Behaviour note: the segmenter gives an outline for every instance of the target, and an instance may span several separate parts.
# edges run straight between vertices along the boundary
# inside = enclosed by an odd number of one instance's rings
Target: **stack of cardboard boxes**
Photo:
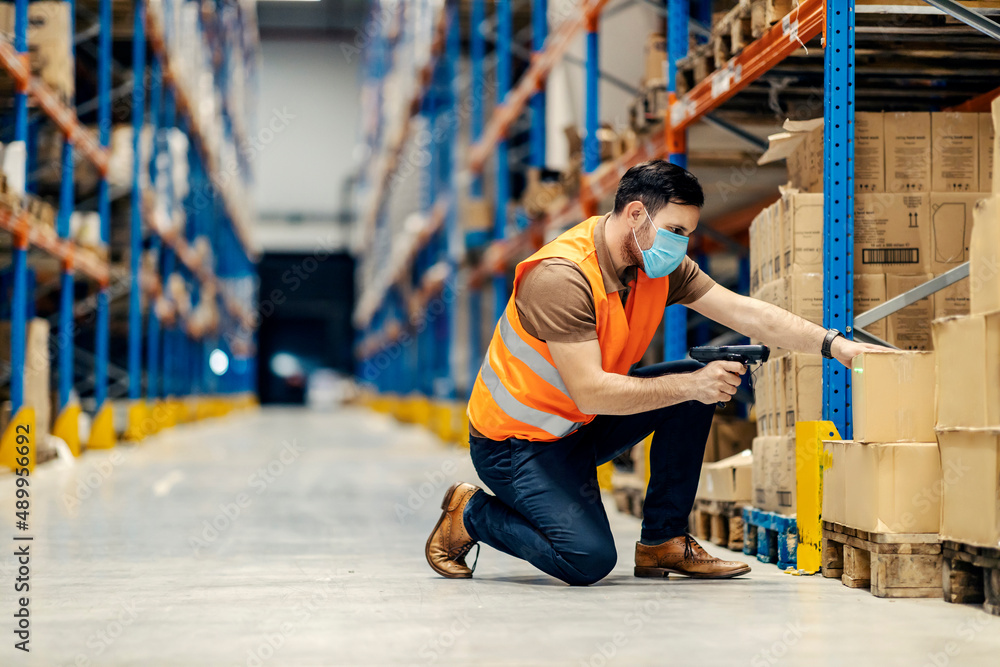
[[[854,229],[855,313],[860,313],[967,261],[975,203],[989,191],[993,168],[993,129],[988,114],[966,113],[913,113],[857,113],[855,123],[855,188]],[[789,172],[789,188],[783,200],[801,193],[818,193],[818,219],[813,223],[822,228],[823,158],[823,120],[786,122],[785,131],[772,136],[770,149],[759,159],[762,164],[786,158]],[[930,323],[934,318],[969,313],[968,283],[960,282],[930,298],[912,305],[869,328],[869,332],[905,350],[933,350]],[[758,270],[760,285],[780,275],[767,265],[776,242],[762,215],[751,229],[752,284],[754,267]],[[797,281],[797,303],[822,303],[822,278]],[[818,273],[822,272],[822,242],[810,248],[820,259]],[[754,246],[761,247],[760,262],[754,261]],[[773,292],[763,292],[770,301]]]
[[[794,422],[821,418],[821,356],[774,349],[769,360],[758,370],[755,377],[755,410],[759,436],[753,441],[753,505],[758,508],[787,514],[795,512],[795,455]],[[822,323],[823,308],[822,301],[823,261],[822,246],[823,194],[797,191],[790,188],[784,191],[781,198],[757,217],[751,225],[751,288],[753,296],[786,309],[816,323]]]
[[[937,319],[933,326],[934,342],[937,353],[937,379],[936,428],[944,477],[940,533],[942,538],[972,545],[1000,548],[1000,209],[998,205],[1000,178],[995,172],[992,176],[992,194],[977,203],[971,239],[971,274],[968,283],[971,300],[971,314]],[[993,103],[993,123],[1000,128],[1000,102],[1000,98]],[[993,145],[994,155],[998,149],[996,136]]]
[[[969,260],[974,206],[993,178],[994,132],[987,113],[858,113],[855,120],[854,311],[859,314]],[[820,325],[823,317],[823,203],[824,191],[823,119],[786,122],[785,131],[770,137],[770,147],[759,163],[786,159],[790,178],[779,199],[757,216],[750,227],[751,293],[757,298],[775,304]],[[760,508],[785,513],[795,512],[794,422],[821,418],[821,357],[773,350],[772,360],[762,367],[756,385],[756,412],[759,436],[754,442],[754,504]],[[918,302],[868,327],[868,331],[904,350],[932,351],[931,321],[935,318],[969,313],[969,281],[961,281],[928,299]],[[922,433],[923,442],[933,442],[932,433]]]
[[[706,444],[704,463],[696,496],[698,499],[731,502],[743,505],[752,504],[751,457],[751,447],[756,431],[755,424],[747,420],[721,415],[715,415]]]
[[[849,441],[824,441],[823,520],[867,532],[914,534],[938,533],[942,477],[937,445],[934,438],[935,352],[864,353],[855,358],[853,366],[852,393],[854,439]]]

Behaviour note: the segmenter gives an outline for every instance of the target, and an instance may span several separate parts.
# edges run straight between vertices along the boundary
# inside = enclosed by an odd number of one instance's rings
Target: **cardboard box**
[[[759,230],[760,244],[759,248],[760,252],[761,271],[760,275],[761,283],[765,284],[774,280],[773,257],[774,256],[773,241],[774,226],[772,220],[770,207],[761,210]]]
[[[785,128],[794,127],[794,133],[799,136],[799,141],[796,147],[788,156],[786,161],[790,184],[794,188],[805,193],[822,193],[824,177],[823,143],[824,133],[823,120],[821,118],[810,121],[786,121]]]
[[[28,4],[28,15],[27,38],[31,73],[52,89],[63,102],[68,102],[74,91],[75,71],[69,42],[70,28],[70,5],[66,2],[57,2],[45,0]],[[15,19],[14,2],[2,2],[0,6],[0,33],[13,36]],[[5,69],[0,68],[0,96],[9,97],[14,93],[14,80]]]
[[[970,314],[970,299],[969,280],[961,280],[933,294],[932,298],[934,306],[934,319],[956,316],[966,316]]]
[[[796,510],[796,448],[794,432],[775,437],[774,448],[767,460],[767,496],[767,503],[763,509],[778,512],[782,514],[794,514]]]
[[[785,120],[783,131],[769,136],[769,147],[758,160],[759,166],[782,160],[786,161],[790,187],[803,192],[818,193],[823,191],[823,118],[800,121]]]
[[[974,209],[978,200],[990,195],[986,193],[941,193],[935,192],[930,194],[931,238],[931,254],[930,259],[931,271],[936,274],[949,270],[969,260],[969,246],[971,242]]]
[[[753,487],[752,500],[752,504],[759,508],[766,503],[765,474],[766,461],[772,447],[771,444],[774,436],[763,435],[759,435],[753,440],[752,447],[752,483]]]
[[[764,364],[758,372],[753,386],[754,392],[754,407],[757,423],[758,435],[772,435],[772,417],[774,400],[771,395],[773,385],[768,364]]]
[[[854,280],[854,311],[855,317],[885,302],[887,298],[886,293],[886,276],[882,274],[856,274]],[[866,331],[884,340],[887,340],[887,319],[883,318],[866,327]]]
[[[888,316],[887,321],[887,330],[888,342],[903,350],[921,350],[926,351],[934,349],[931,331],[931,322],[933,318],[933,301],[929,296]],[[932,279],[932,274],[908,275],[886,275],[887,300],[896,297]]]
[[[1000,312],[987,315],[977,315],[944,318],[933,323],[933,331],[937,369],[936,423],[939,428],[962,427],[989,427],[1000,426]]]
[[[774,299],[774,303],[781,308],[787,310],[791,309],[791,295],[789,291],[789,282],[783,279],[773,280]]]
[[[938,192],[976,192],[979,187],[979,114],[954,112],[937,112],[931,114],[932,144],[931,163],[932,167],[931,190]]]
[[[699,497],[708,500],[748,503],[752,501],[752,451],[745,451],[715,463],[710,463],[702,466],[705,473],[703,486],[699,488]]]
[[[857,112],[855,116],[854,129],[854,165],[855,169],[854,180],[856,193],[885,192],[885,135],[884,114],[880,112]]]
[[[844,441],[838,440],[829,441],[824,440],[822,444],[824,449],[824,458],[822,474],[822,520],[845,525],[846,517],[846,445]]]
[[[771,227],[771,253],[772,273],[775,279],[783,277],[785,273],[783,266],[783,260],[786,242],[785,215],[785,208],[783,199],[779,199],[768,207]]]
[[[768,384],[768,403],[766,407],[768,416],[768,434],[774,436],[782,435],[783,429],[782,425],[783,401],[783,381],[779,382],[780,370],[780,362],[773,359],[764,365],[769,367],[766,372],[765,380]]]
[[[997,194],[978,201],[974,213],[974,222],[970,246],[970,305],[972,314],[982,314],[1000,310],[1000,207],[998,207]]]
[[[471,232],[490,232],[493,228],[493,218],[494,214],[492,202],[486,199],[476,198],[463,201],[461,219],[461,226],[464,231]]]
[[[885,152],[885,186],[888,193],[921,193],[931,190],[931,121],[930,114],[925,112],[897,112],[884,114]]]
[[[716,415],[713,420],[707,441],[704,459],[705,462],[715,462],[727,458],[752,447],[752,441],[757,432],[757,425],[747,420],[721,415]]]
[[[939,531],[942,539],[995,548],[1000,547],[1000,489],[997,484],[1000,479],[1000,429],[945,429],[938,431],[942,476],[941,521]]]
[[[1000,193],[1000,169],[996,169],[996,160],[1000,159],[1000,127],[1000,97],[996,97],[991,104],[991,112],[993,132],[993,148],[991,152],[994,168],[991,169],[992,175],[990,191],[996,194]]]
[[[823,275],[819,273],[797,273],[786,277],[783,281],[787,304],[785,308],[791,312],[816,324],[822,326],[823,318]]]
[[[794,273],[823,273],[823,193],[789,193],[783,195],[781,210],[782,231],[781,235],[784,272],[787,275]]]
[[[876,194],[858,194],[855,198],[855,273],[915,274],[930,272],[930,261],[929,200],[926,194],[901,194],[880,193]]]
[[[935,357],[933,352],[889,352],[885,353],[862,353],[853,359],[852,394],[854,439],[860,442],[928,442],[934,440]]]
[[[761,165],[785,159],[791,187],[804,193],[822,193],[824,185],[824,122],[822,118],[800,121],[785,120],[782,132],[769,136],[769,148],[757,162]],[[855,136],[854,140],[855,158],[855,192],[883,192],[885,188],[885,150],[883,114],[879,112],[860,112],[855,114]]]
[[[782,358],[781,372],[783,376],[784,408],[783,420],[786,433],[794,434],[795,421],[822,420],[822,356],[818,355],[793,352]]]
[[[753,505],[760,509],[787,514],[795,513],[795,441],[793,433],[782,436],[767,436],[755,438],[753,445]]]
[[[647,85],[651,83],[662,82],[666,81],[666,52],[665,35],[660,32],[653,32],[648,35],[645,43],[644,56],[644,72],[643,85]]]
[[[994,144],[995,138],[992,118],[989,113],[981,113],[977,115],[979,119],[979,145],[978,149],[979,161],[979,184],[977,190],[981,192],[990,192],[992,187],[994,156]]]
[[[854,441],[844,441],[844,525],[869,532],[890,533],[938,533],[940,519],[941,464],[936,441],[909,443],[862,443]]]

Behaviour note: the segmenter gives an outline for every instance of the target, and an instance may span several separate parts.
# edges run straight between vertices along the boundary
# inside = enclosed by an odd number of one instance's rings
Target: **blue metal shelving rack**
[[[470,148],[463,160],[471,175],[469,193],[474,202],[484,196],[484,167],[493,167],[494,203],[491,240],[473,232],[466,235],[466,247],[484,255],[468,277],[469,343],[469,376],[476,377],[488,331],[482,327],[482,286],[492,285],[493,299],[488,308],[495,322],[505,305],[508,293],[506,270],[517,255],[548,232],[556,231],[593,213],[594,202],[612,190],[622,169],[643,160],[663,156],[684,167],[687,161],[686,128],[732,98],[821,32],[825,35],[824,64],[825,169],[824,236],[824,323],[853,335],[853,152],[855,1],[801,0],[786,17],[729,60],[727,71],[709,77],[681,95],[677,85],[678,62],[687,56],[692,30],[699,44],[712,4],[707,0],[662,0],[667,14],[667,79],[669,103],[664,139],[646,142],[605,174],[594,173],[599,163],[596,135],[599,117],[599,20],[605,1],[586,0],[550,34],[545,15],[548,6],[544,0],[533,0],[531,62],[517,82],[511,82],[511,0],[497,0],[495,5],[496,107],[486,123],[481,105],[473,104],[469,120]],[[530,167],[544,167],[545,130],[543,85],[553,64],[565,55],[568,43],[582,33],[586,39],[584,173],[579,197],[561,211],[514,233],[511,214],[507,132],[522,113],[530,107]],[[365,286],[355,320],[364,332],[358,347],[360,377],[371,380],[378,391],[405,394],[424,387],[412,373],[418,372],[419,346],[406,345],[408,316],[400,293],[404,281],[394,279],[386,290]],[[824,417],[833,422],[843,437],[851,437],[849,372],[829,361],[824,366]],[[485,0],[470,0],[470,97],[480,100],[486,89]],[[668,360],[685,356],[688,315],[683,307],[670,307],[665,314],[664,355]],[[993,37],[996,26],[946,0],[927,2]],[[393,363],[393,351],[401,345],[414,363],[402,368]],[[370,73],[387,58],[392,46],[384,39],[383,50],[369,61]],[[746,257],[741,258],[740,284],[745,292],[749,283]],[[713,123],[747,140],[746,134],[713,117]],[[377,136],[368,142],[376,155],[386,144]],[[424,252],[427,241],[418,239],[411,252]],[[432,210],[433,202],[424,201],[424,212]],[[382,83],[383,70],[374,85]]]
[[[854,0],[827,5],[824,92],[824,194],[824,327],[841,329],[847,337],[852,337],[854,268],[853,255],[854,175],[854,152],[853,148],[855,87],[854,66]],[[823,360],[823,418],[834,423],[843,439],[852,438],[850,373],[835,360]]]
[[[74,152],[96,165],[99,176],[95,206],[100,218],[100,241],[106,247],[111,241],[112,213],[107,171],[112,125],[112,0],[98,0],[96,100],[97,141],[85,133],[74,111],[74,98],[65,103],[26,69],[28,0],[16,0],[13,44],[0,40],[0,62],[16,79],[13,141],[28,141],[28,97],[63,133],[55,243],[33,229],[35,222],[25,210],[0,210],[0,227],[13,235],[11,326],[11,390],[13,425],[18,424],[24,401],[25,332],[33,296],[29,293],[29,250],[33,248],[61,259],[58,333],[52,337],[58,386],[58,413],[52,430],[78,455],[83,447],[77,427],[80,405],[74,381],[76,285],[81,275],[96,284],[93,389],[94,423],[86,445],[93,448],[114,446],[117,437],[109,379],[111,300],[128,290],[127,394],[131,402],[126,437],[137,438],[184,418],[220,413],[238,405],[249,404],[255,388],[254,309],[255,252],[248,238],[250,214],[240,194],[250,187],[250,167],[237,150],[237,173],[223,174],[222,148],[243,145],[247,125],[232,104],[247,106],[245,100],[231,100],[228,72],[236,56],[252,85],[257,59],[256,33],[243,24],[255,25],[255,17],[241,15],[244,10],[218,1],[213,14],[218,25],[200,27],[222,42],[205,45],[220,52],[212,73],[223,104],[220,138],[215,142],[192,115],[192,100],[175,70],[180,54],[170,47],[169,18],[180,9],[181,0],[159,3],[158,15],[151,17],[147,0],[135,0],[132,45],[132,155],[141,154],[143,128],[152,128],[155,135],[179,127],[189,138],[190,193],[182,202],[170,191],[152,192],[163,179],[157,168],[157,156],[167,150],[165,135],[158,136],[148,180],[139,159],[133,160],[130,201],[128,259],[124,280],[112,281],[112,266],[76,245],[70,234],[70,215],[74,207]],[[162,282],[175,274],[183,280],[194,304],[212,310],[204,299],[218,300],[219,321],[214,334],[187,318],[162,329],[150,301],[148,327],[143,328],[141,258],[146,247],[162,260]],[[183,209],[188,223],[183,234],[174,233],[158,222],[149,197],[164,196],[167,208]],[[198,238],[207,239],[213,251],[209,262],[192,250]],[[227,368],[209,366],[209,352],[216,349],[226,352]],[[75,56],[75,2],[70,2],[69,50]],[[143,387],[143,351],[147,351],[145,393]],[[7,463],[10,452],[0,451],[0,463]],[[148,53],[151,78],[145,77]],[[199,401],[184,405],[197,392]]]

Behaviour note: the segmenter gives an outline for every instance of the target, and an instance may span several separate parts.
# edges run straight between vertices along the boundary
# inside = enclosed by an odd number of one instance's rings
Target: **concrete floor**
[[[455,479],[475,480],[466,449],[447,448],[421,430],[357,408],[322,416],[301,410],[279,409],[174,429],[141,445],[88,453],[75,464],[48,463],[32,476],[31,654],[12,649],[14,562],[7,547],[0,562],[0,665],[393,665],[397,664],[736,665],[1000,665],[1000,620],[973,606],[948,605],[939,600],[882,600],[819,577],[793,577],[758,563],[749,577],[723,582],[637,580],[630,575],[639,521],[611,511],[620,557],[614,574],[593,587],[571,588],[485,546],[473,581],[440,579],[426,566],[422,551],[444,490]],[[14,478],[0,477],[0,513],[14,517]],[[717,556],[733,554],[708,545]]]

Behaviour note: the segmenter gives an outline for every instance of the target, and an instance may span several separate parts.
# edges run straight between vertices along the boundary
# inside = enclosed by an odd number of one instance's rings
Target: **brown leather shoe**
[[[681,574],[693,578],[714,579],[731,578],[750,572],[750,565],[737,561],[724,561],[710,556],[690,535],[684,535],[669,540],[653,547],[636,542],[634,577],[667,578],[669,573]]]
[[[438,573],[447,578],[471,578],[475,567],[475,562],[472,568],[468,567],[465,561],[465,556],[476,543],[466,531],[462,517],[467,501],[481,488],[468,483],[458,482],[450,487],[445,494],[441,505],[443,512],[426,543],[425,552],[427,562]]]

